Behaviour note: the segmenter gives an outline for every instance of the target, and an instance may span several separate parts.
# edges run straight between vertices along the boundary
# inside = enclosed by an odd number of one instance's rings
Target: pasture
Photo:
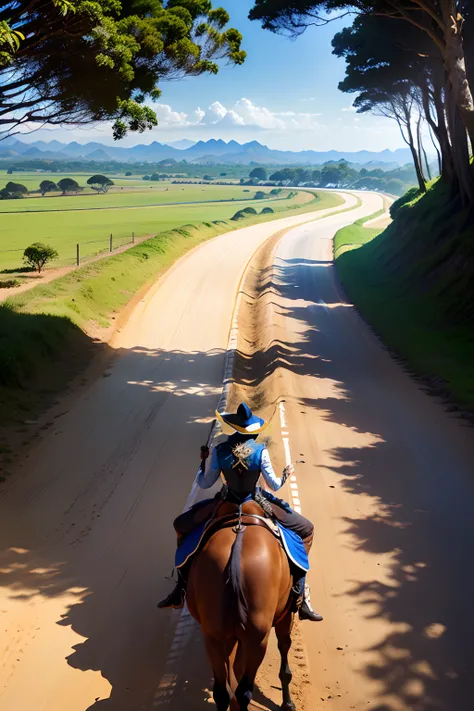
[[[75,195],[62,195],[56,192],[44,196],[38,195],[26,197],[20,200],[6,200],[0,201],[0,214],[9,213],[80,210],[150,206],[155,206],[166,203],[174,203],[245,200],[253,198],[258,188],[247,188],[239,186],[228,186],[192,184],[185,185],[173,184],[169,182],[159,182],[139,181],[137,185],[123,186],[114,186],[106,193],[98,193],[89,188]],[[271,188],[263,188],[264,192],[270,192]]]
[[[148,190],[111,192],[107,194],[80,195],[76,197],[30,198],[0,202],[0,211],[7,209],[0,217],[0,270],[17,268],[21,266],[23,250],[30,244],[37,241],[46,243],[58,249],[59,258],[54,262],[54,266],[74,264],[76,254],[76,243],[80,244],[81,259],[107,250],[111,233],[114,248],[130,241],[134,231],[136,238],[155,235],[184,225],[229,220],[237,210],[252,206],[259,212],[265,207],[271,207],[276,212],[308,207],[315,202],[310,194],[301,192],[289,199],[282,199],[283,193],[270,199],[254,200],[255,189],[245,193],[241,187],[187,185],[183,186],[160,183]],[[338,203],[336,197],[323,192],[317,209]],[[58,204],[65,207],[50,210],[46,207],[39,212],[23,209],[31,204],[42,206]],[[201,200],[201,204],[163,205],[164,202],[190,202]],[[215,200],[228,200],[221,203]],[[100,207],[105,209],[90,209]]]

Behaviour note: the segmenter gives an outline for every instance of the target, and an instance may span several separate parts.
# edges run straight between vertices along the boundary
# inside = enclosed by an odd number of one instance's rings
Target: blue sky
[[[337,85],[344,75],[344,61],[331,55],[331,38],[344,25],[341,20],[322,27],[309,29],[295,41],[263,30],[260,25],[247,19],[248,13],[253,4],[252,0],[221,0],[213,4],[224,6],[231,16],[231,25],[238,28],[244,36],[243,47],[249,56],[242,67],[222,66],[218,76],[202,76],[162,84],[163,94],[158,104],[154,106],[159,118],[159,127],[141,136],[130,135],[122,145],[153,141],[170,142],[182,139],[203,140],[213,137],[242,142],[256,140],[273,148],[292,150],[348,150],[397,148],[404,145],[394,121],[373,116],[358,116],[351,108],[352,96],[339,92]],[[30,140],[47,139],[112,142],[110,125],[103,125],[85,129],[44,129],[30,136]]]

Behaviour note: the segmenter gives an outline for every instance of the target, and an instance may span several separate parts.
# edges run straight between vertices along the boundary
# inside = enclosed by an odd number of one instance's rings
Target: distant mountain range
[[[353,164],[368,164],[371,168],[379,167],[387,170],[411,162],[411,155],[409,149],[386,150],[379,152],[366,151],[350,152],[330,151],[320,152],[311,150],[298,152],[274,150],[255,141],[243,144],[233,141],[227,142],[220,140],[199,141],[195,143],[186,139],[169,145],[156,142],[149,144],[139,144],[132,147],[111,146],[96,142],[81,144],[77,142],[64,143],[54,140],[47,142],[41,140],[27,143],[13,137],[0,141],[0,159],[35,159],[58,160],[84,159],[99,162],[117,161],[134,163],[139,162],[156,163],[166,159],[204,164],[257,164],[261,165],[310,164],[317,165],[345,160]]]

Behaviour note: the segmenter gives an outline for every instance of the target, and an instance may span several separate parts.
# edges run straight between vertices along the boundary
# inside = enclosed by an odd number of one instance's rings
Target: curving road
[[[182,509],[190,489],[200,445],[207,439],[209,424],[221,391],[224,356],[236,291],[244,267],[258,245],[279,230],[306,222],[313,216],[306,214],[250,227],[221,236],[182,259],[141,301],[114,342],[115,357],[109,370],[46,418],[44,436],[24,459],[18,473],[0,490],[0,618],[4,632],[0,638],[0,711],[78,711],[102,709],[150,709],[163,676],[177,618],[156,610],[156,600],[170,588],[164,576],[171,571],[175,544],[171,520]],[[314,213],[314,218],[321,219],[335,209]],[[356,199],[348,194],[345,207],[356,205]],[[350,212],[340,215],[341,222],[351,222]],[[368,198],[367,213],[373,211]]]
[[[289,430],[303,512],[318,522],[312,576],[313,596],[327,620],[317,627],[302,626],[311,683],[307,711],[325,708],[388,711],[464,711],[473,707],[469,670],[473,653],[460,631],[473,627],[472,576],[467,556],[473,542],[473,433],[421,392],[390,358],[339,292],[331,263],[331,237],[338,228],[381,208],[381,196],[362,194],[362,207],[299,227],[309,214],[243,229],[213,240],[180,261],[138,306],[114,342],[115,358],[107,371],[84,388],[65,408],[49,414],[47,434],[29,453],[17,475],[0,492],[0,612],[4,633],[0,639],[0,711],[148,711],[166,706],[174,710],[205,711],[209,706],[204,688],[210,680],[197,633],[185,615],[156,612],[155,601],[170,589],[164,575],[171,571],[174,545],[171,522],[188,497],[200,444],[204,442],[221,389],[224,355],[236,290],[244,266],[258,245],[283,227],[293,227],[277,248],[272,319],[284,351],[283,378]],[[258,699],[256,707],[274,711],[276,696]]]

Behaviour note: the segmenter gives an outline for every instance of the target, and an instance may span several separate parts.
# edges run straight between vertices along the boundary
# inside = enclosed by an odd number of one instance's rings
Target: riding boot
[[[303,577],[299,582],[300,593],[302,600],[301,604],[298,611],[300,620],[321,621],[324,619],[320,614],[315,612],[311,607],[309,585],[306,584],[306,577]]]
[[[161,609],[168,608],[183,609],[186,595],[187,577],[178,570],[177,577],[177,582],[174,589],[165,599],[158,603],[157,607]]]

